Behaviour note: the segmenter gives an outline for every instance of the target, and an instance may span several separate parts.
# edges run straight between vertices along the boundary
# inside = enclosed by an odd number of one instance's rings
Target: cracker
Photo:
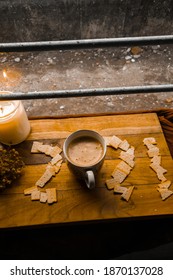
[[[51,145],[44,145],[42,148],[42,153],[43,151],[46,155],[51,156],[51,155],[53,148]]]
[[[126,150],[128,151],[122,151],[120,152],[120,156],[124,157],[125,158],[129,158],[127,159],[133,160],[135,157],[135,155],[131,153],[127,152],[131,149]]]
[[[111,146],[116,149],[117,149],[122,142],[122,140],[116,136],[115,135],[113,136],[112,137],[109,143],[110,145]]]
[[[156,139],[153,137],[147,137],[149,138],[144,138],[143,141],[144,145],[151,144],[157,144]]]
[[[161,196],[162,200],[165,200],[173,194],[173,191],[166,189],[159,188],[156,190],[158,190]]]
[[[164,189],[168,189],[170,186],[171,185],[171,181],[170,180],[166,180],[166,181],[159,184],[158,183],[159,188]]]
[[[132,145],[126,152],[127,153],[134,156],[135,149]]]
[[[147,150],[148,148],[149,150],[155,148],[156,146],[150,143],[146,143]]]
[[[24,195],[30,195],[33,191],[38,190],[37,186],[32,186],[34,187],[26,188],[24,191]]]
[[[59,162],[54,165],[55,171],[55,173],[58,173],[59,172],[62,165],[62,160],[59,161]]]
[[[133,160],[129,160],[129,158],[124,159],[124,160],[132,169],[135,165],[135,161]]]
[[[62,160],[62,156],[60,154],[56,154],[58,155],[54,156],[50,162],[53,166],[54,165],[61,160]]]
[[[166,177],[164,176],[162,172],[158,172],[156,173],[158,178],[161,182],[163,182],[167,181]]]
[[[121,196],[124,200],[129,201],[130,198],[134,189],[134,186],[132,186],[128,188],[127,189]]]
[[[125,161],[132,169],[135,165],[135,162],[127,159]]]
[[[47,164],[46,170],[49,170],[52,174],[52,176],[55,176],[57,172],[58,173],[60,169],[62,164],[62,160],[59,161],[53,165],[50,163]]]
[[[156,156],[160,155],[160,152],[158,147],[156,147],[149,149],[147,152],[147,153],[150,158]]]
[[[153,163],[151,163],[150,166],[156,173],[160,173],[161,174],[162,173],[163,174],[167,172],[168,171],[161,166],[157,164]]]
[[[52,146],[45,144],[43,144],[39,146],[38,147],[39,152],[44,153],[47,155],[49,155],[49,148]]]
[[[154,156],[151,160],[152,163],[155,164],[160,165],[161,163],[161,156],[157,155],[158,156]]]
[[[119,185],[117,185],[114,189],[114,193],[118,193],[123,194],[125,191],[126,193],[127,188],[125,187],[123,187]]]
[[[120,143],[119,148],[125,151],[127,151],[128,150],[130,146],[127,140],[124,140]]]
[[[45,192],[40,192],[40,202],[42,203],[46,203],[48,198],[48,194]]]
[[[118,169],[122,171],[127,174],[129,174],[130,173],[132,168],[126,163],[127,162],[122,161],[115,167]]]
[[[44,186],[52,177],[53,176],[51,171],[50,170],[46,170],[39,180],[36,182],[36,186],[38,186],[42,188],[43,186],[44,188]]]
[[[160,165],[158,165],[157,172],[164,173],[162,174],[167,173],[167,169],[164,168]]]
[[[124,154],[121,153],[119,157],[121,159],[127,163],[131,168],[133,168],[135,164],[134,160],[132,158],[133,156],[129,154],[128,156],[127,152],[123,152]]]
[[[39,149],[40,145],[41,147],[43,143],[42,142],[34,141],[33,142],[31,149],[31,153],[40,153]]]
[[[48,145],[49,144],[45,144],[38,142],[36,142],[33,147],[31,151],[33,151],[33,149],[37,150],[34,152],[39,152],[44,153],[49,156],[53,157],[57,155],[57,154],[62,152],[62,150],[58,145],[54,146]]]
[[[38,190],[36,190],[32,192],[31,195],[31,200],[34,201],[40,200],[40,191]]]
[[[56,188],[48,188],[50,189],[46,189],[47,196],[47,200],[48,204],[53,204],[51,203],[57,202],[57,195]]]
[[[115,169],[112,174],[112,176],[115,180],[117,183],[122,183],[124,181],[128,174],[127,174],[120,170],[116,169]]]
[[[53,159],[58,153],[59,155],[62,151],[62,150],[57,144],[56,146],[50,148],[52,149],[49,150],[49,154]]]
[[[117,181],[113,178],[111,179],[106,180],[106,185],[109,190],[111,190],[115,188],[117,186],[119,186],[119,182],[118,184]]]
[[[110,144],[112,137],[113,136],[107,136],[103,137],[105,141],[107,146],[112,146]]]
[[[52,172],[52,176],[55,176],[56,172],[55,166],[49,163],[48,163],[46,167],[46,170],[50,172],[51,174]]]

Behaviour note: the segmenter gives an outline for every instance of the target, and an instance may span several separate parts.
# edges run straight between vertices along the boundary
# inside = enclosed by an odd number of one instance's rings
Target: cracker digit
[[[109,143],[109,145],[116,149],[117,149],[122,142],[122,140],[116,136],[114,136],[116,135],[112,136],[112,138]]]
[[[48,196],[46,192],[40,192],[40,202],[42,203],[46,203],[48,198]]]
[[[47,196],[47,200],[48,204],[53,204],[51,203],[57,202],[57,197],[56,188],[48,188],[50,189],[46,189]]]
[[[34,191],[38,190],[37,186],[35,186],[25,189],[24,190],[24,195],[29,195]]]
[[[51,171],[50,170],[46,170],[39,180],[36,182],[36,186],[38,186],[42,188],[43,186],[44,188],[44,186],[52,177],[53,176]]]
[[[132,186],[128,188],[121,196],[122,198],[128,202],[131,196],[134,189],[134,186]]]
[[[34,201],[40,200],[40,191],[38,190],[36,190],[32,192],[31,195],[31,200]]]
[[[124,181],[128,174],[127,174],[120,170],[116,169],[115,169],[112,174],[112,176],[115,180],[117,183],[122,183]]]

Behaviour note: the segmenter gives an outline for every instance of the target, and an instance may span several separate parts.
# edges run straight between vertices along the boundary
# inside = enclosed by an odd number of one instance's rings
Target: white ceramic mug
[[[86,184],[89,189],[91,189],[95,187],[96,176],[103,163],[106,153],[106,149],[107,147],[104,139],[101,135],[96,132],[92,130],[78,130],[68,136],[64,143],[63,148],[64,155],[70,170],[72,170],[80,179],[84,179]],[[76,157],[75,152],[79,150],[79,154]]]

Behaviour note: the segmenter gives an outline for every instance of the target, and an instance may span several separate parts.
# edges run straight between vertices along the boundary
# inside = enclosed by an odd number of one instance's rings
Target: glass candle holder
[[[15,145],[20,143],[24,141],[28,136],[30,132],[30,124],[25,110],[21,101],[17,100],[18,101],[0,101],[0,142],[7,145]]]

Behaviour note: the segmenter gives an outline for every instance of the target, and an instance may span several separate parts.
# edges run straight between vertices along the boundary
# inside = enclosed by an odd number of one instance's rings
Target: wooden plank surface
[[[166,177],[173,181],[173,162],[158,119],[156,114],[152,113],[147,114],[140,114],[101,116],[75,118],[53,119],[34,120],[30,121],[32,130],[27,140],[16,147],[22,156],[26,164],[22,177],[9,188],[0,194],[0,228],[28,226],[51,224],[109,219],[155,216],[160,215],[173,215],[173,196],[163,202],[156,188],[159,182],[154,172],[149,168],[150,160],[146,153],[146,148],[142,142],[145,137],[155,137],[162,156],[162,166],[168,170]],[[110,178],[113,170],[120,160],[118,158],[120,151],[108,147],[105,161],[97,179],[97,187],[93,190],[89,190],[71,174],[64,160],[60,171],[43,189],[54,187],[57,189],[58,198],[58,202],[52,205],[43,204],[39,202],[34,202],[30,200],[30,196],[24,196],[23,192],[25,188],[33,186],[45,170],[46,163],[51,159],[47,156],[30,153],[33,140],[41,140],[45,143],[58,144],[62,147],[65,138],[72,132],[79,129],[92,129],[97,131],[104,136],[118,135],[122,140],[127,139],[130,144],[135,147],[135,167],[122,185],[127,186],[134,185],[135,189],[128,203],[121,199],[119,195],[115,195],[112,191],[106,190],[105,181]],[[173,191],[173,185],[169,188]]]

